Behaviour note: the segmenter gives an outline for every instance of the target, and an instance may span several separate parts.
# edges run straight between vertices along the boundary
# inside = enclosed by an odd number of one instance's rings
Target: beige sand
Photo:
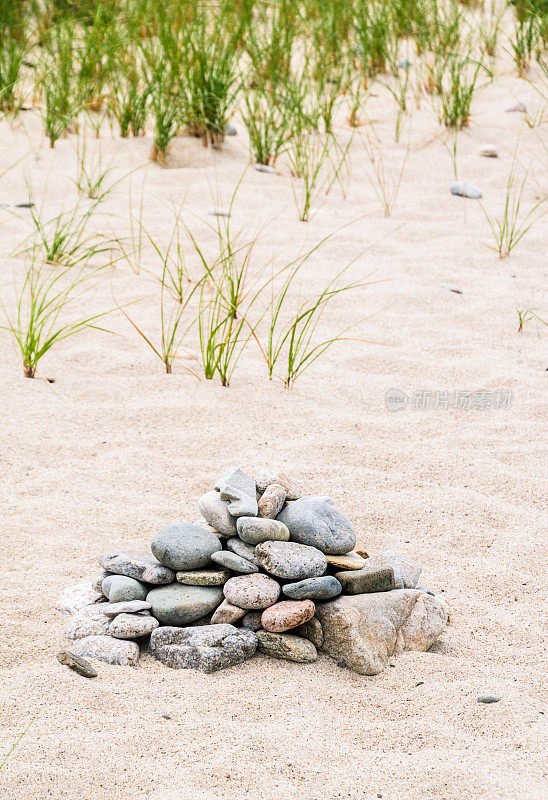
[[[366,177],[367,162],[358,140],[352,147],[352,174],[347,200],[334,188],[310,224],[297,223],[286,167],[280,176],[246,173],[234,212],[234,227],[264,225],[253,263],[291,257],[346,221],[367,216],[337,234],[309,264],[304,285],[311,291],[367,246],[354,271],[380,281],[335,304],[325,329],[335,332],[348,321],[374,314],[356,332],[380,344],[342,343],[319,361],[291,392],[267,380],[260,354],[248,351],[228,388],[184,375],[181,359],[170,377],[120,314],[107,322],[119,337],[90,331],[53,349],[40,366],[40,375],[56,382],[24,380],[7,332],[1,337],[2,411],[1,461],[3,514],[0,590],[3,631],[1,639],[0,760],[31,720],[31,727],[0,773],[1,800],[295,800],[445,800],[546,797],[542,731],[544,688],[541,644],[544,514],[541,460],[544,425],[545,341],[531,324],[518,336],[516,307],[536,306],[546,318],[546,232],[541,222],[504,262],[487,248],[489,229],[477,203],[451,197],[452,166],[428,101],[413,114],[410,159],[393,217],[384,219]],[[56,662],[66,619],[54,606],[62,588],[96,574],[96,556],[110,547],[145,548],[158,527],[170,521],[195,518],[197,497],[233,462],[251,470],[278,465],[314,493],[329,492],[354,523],[369,553],[391,547],[424,562],[424,583],[443,594],[452,607],[451,624],[431,652],[403,654],[375,679],[353,674],[323,655],[310,667],[258,657],[237,668],[209,676],[193,671],[171,671],[145,657],[137,669],[100,666],[100,677],[87,682]],[[515,146],[531,177],[524,196],[528,208],[547,187],[546,153],[540,130],[526,128],[521,114],[504,113],[516,98],[536,103],[535,91],[526,83],[506,74],[478,95],[471,126],[459,136],[459,175],[481,186],[488,209],[499,212]],[[34,152],[0,181],[0,200],[25,200],[25,172],[48,217],[75,202],[75,141],[69,137],[51,151],[41,139],[38,114],[29,112],[16,129],[0,125],[1,163]],[[206,219],[209,206],[227,203],[247,160],[245,134],[240,130],[204,169],[147,169],[146,222],[156,236],[167,236],[170,225],[166,205],[172,203]],[[511,409],[386,411],[383,393],[392,386],[405,390],[508,390],[515,394]],[[23,263],[8,256],[28,231],[28,212],[1,213],[2,291],[8,298],[12,276],[22,277]],[[126,236],[129,184],[137,207],[143,172],[137,172],[104,202],[100,229]],[[116,161],[115,177],[146,163],[151,138],[122,141],[106,137],[99,146]],[[368,106],[390,166],[396,167],[404,151],[393,143],[393,104],[380,91]],[[121,265],[111,280],[117,302],[152,294],[156,284]],[[75,314],[112,305],[110,278],[75,306]],[[150,298],[130,311],[154,336],[158,334],[158,309]],[[478,147],[492,141],[500,148],[498,161],[478,157]],[[502,701],[486,707],[475,700],[480,693],[497,693]],[[445,282],[460,286],[462,296],[440,288]],[[214,236],[189,216],[209,244]]]

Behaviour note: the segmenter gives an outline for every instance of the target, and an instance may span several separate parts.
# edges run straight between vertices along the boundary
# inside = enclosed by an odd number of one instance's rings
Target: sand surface
[[[30,728],[0,772],[1,800],[369,800],[545,799],[545,659],[541,639],[546,526],[543,469],[545,427],[546,333],[530,324],[518,335],[516,307],[536,307],[546,318],[547,228],[541,221],[505,261],[490,250],[488,225],[477,202],[451,197],[452,165],[429,101],[412,113],[411,148],[403,184],[391,219],[384,218],[367,179],[367,158],[357,138],[351,146],[351,176],[346,200],[335,186],[308,225],[297,221],[286,163],[277,177],[247,170],[234,206],[233,222],[247,237],[261,226],[253,264],[287,261],[351,219],[314,257],[303,272],[303,293],[318,290],[335,271],[363,251],[352,270],[375,282],[335,302],[322,327],[328,335],[363,317],[355,335],[378,343],[343,342],[331,350],[289,391],[268,379],[260,353],[252,348],[243,356],[229,389],[184,373],[194,362],[177,359],[171,377],[119,312],[105,321],[116,336],[90,331],[60,344],[40,363],[39,380],[24,380],[8,332],[1,335],[2,414],[0,456],[3,533],[0,546],[0,760],[30,723]],[[168,669],[145,656],[137,669],[100,666],[100,677],[88,682],[57,663],[67,617],[54,607],[63,588],[97,574],[96,556],[114,547],[145,550],[159,525],[196,517],[198,497],[233,463],[252,471],[268,466],[281,467],[311,493],[329,493],[355,525],[360,542],[371,553],[390,548],[422,560],[425,584],[444,596],[452,608],[451,623],[431,652],[400,654],[380,676],[369,678],[349,672],[322,654],[311,667],[257,657],[241,666],[212,675]],[[163,242],[170,233],[169,206],[181,207],[208,248],[215,238],[203,222],[211,205],[227,205],[248,160],[243,124],[235,120],[239,132],[218,153],[206,154],[207,166],[173,170],[146,165],[151,139],[102,138],[98,145],[114,165],[113,179],[134,171],[102,205],[94,224],[103,232],[127,237],[130,188],[135,211],[146,173],[144,216],[148,228]],[[536,103],[534,89],[505,73],[477,96],[471,127],[458,135],[459,176],[482,187],[486,209],[497,213],[517,142],[520,162],[531,172],[523,200],[529,208],[547,189],[545,134],[504,109],[517,99]],[[26,200],[25,175],[46,218],[75,205],[75,136],[59,142],[52,152],[41,137],[39,114],[28,111],[15,126],[0,124],[0,159],[5,166],[27,156],[0,180],[0,202]],[[158,337],[157,282],[122,263],[73,307],[74,316],[147,296],[129,312],[152,335]],[[509,408],[387,411],[384,397],[390,387],[411,393],[423,390],[513,392]],[[2,296],[12,309],[11,283],[24,275],[23,261],[9,256],[29,231],[28,212],[0,212]],[[368,106],[390,170],[399,167],[408,135],[394,145],[394,104],[379,90]],[[478,157],[479,146],[493,141],[501,151],[498,160]],[[501,695],[497,705],[477,704],[482,692]],[[455,283],[462,295],[441,287]]]

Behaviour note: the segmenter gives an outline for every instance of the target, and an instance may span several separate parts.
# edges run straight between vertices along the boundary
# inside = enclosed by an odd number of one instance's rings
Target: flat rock
[[[286,491],[286,500],[293,500],[299,499],[303,493],[299,486],[284,473],[278,472],[262,471],[255,476],[255,482],[257,491],[262,495],[269,485],[276,484],[281,485]]]
[[[333,506],[329,498],[321,497],[304,497],[288,503],[278,516],[279,520],[287,526],[292,540],[301,544],[313,546],[325,553],[336,554],[345,554],[354,549],[356,542],[356,535],[350,523],[342,513]]]
[[[66,650],[58,652],[57,657],[58,661],[63,665],[67,666],[71,669],[84,677],[91,678],[97,677],[98,673],[89,661]]]
[[[360,569],[366,565],[366,560],[362,556],[355,552],[351,552],[342,555],[326,554],[328,564],[341,570],[355,570]]]
[[[65,611],[73,614],[84,607],[101,600],[103,596],[101,591],[94,588],[90,582],[84,582],[66,588],[61,595],[58,602],[58,607],[61,611]]]
[[[170,586],[152,589],[147,596],[147,601],[152,605],[152,615],[158,619],[163,625],[180,626],[185,626],[200,619],[213,611],[223,601],[223,590],[218,587],[189,586],[176,583]]]
[[[226,543],[227,548],[256,566],[260,567],[260,563],[255,553],[255,547],[245,543],[238,537],[232,537],[227,540]]]
[[[235,606],[225,599],[216,609],[211,618],[211,624],[233,624],[242,618],[246,613],[245,609]]]
[[[372,559],[367,559],[367,566],[359,570],[338,572],[335,576],[341,584],[344,592],[350,595],[354,595],[389,591],[395,589],[395,580],[393,568],[389,566],[377,566],[368,563]]]
[[[451,184],[450,189],[451,194],[471,199],[479,199],[482,197],[482,193],[480,189],[471,183],[460,181],[458,181]]]
[[[159,626],[159,621],[152,616],[143,616],[136,614],[131,614],[123,613],[116,616],[110,623],[108,633],[110,636],[121,639],[133,639],[148,635]]]
[[[488,158],[498,158],[498,150],[494,144],[485,144],[480,147],[479,154],[480,156]]]
[[[235,519],[228,510],[229,502],[222,500],[218,491],[212,490],[203,495],[198,502],[200,512],[210,526],[224,536],[236,536],[237,532]]]
[[[230,551],[219,551],[221,552],[214,553],[211,558],[213,561],[221,566],[238,573],[249,574],[258,572],[258,567],[235,553]]]
[[[222,586],[230,577],[230,573],[224,569],[203,569],[201,570],[190,570],[177,572],[176,577],[177,582],[187,585],[200,586]]]
[[[253,517],[240,517],[237,522],[237,530],[239,538],[245,543],[255,546],[265,541],[273,540],[280,541],[288,541],[290,537],[288,528],[282,523],[274,519],[270,519]]]
[[[477,699],[477,703],[487,704],[498,703],[501,699],[501,697],[496,695],[480,695]]]
[[[306,639],[312,642],[317,649],[321,648],[323,641],[323,632],[321,624],[315,615],[310,620],[294,629],[293,633]]]
[[[197,569],[207,566],[210,562],[212,554],[223,549],[217,535],[208,531],[201,526],[188,523],[172,523],[162,528],[155,536],[151,544],[151,549],[155,557],[163,564],[173,570],[186,570]]]
[[[108,575],[102,582],[102,593],[112,602],[121,602],[137,600],[145,600],[147,593],[150,590],[137,580],[126,576],[118,575]]]
[[[278,170],[275,168],[268,165],[261,164],[256,162],[253,166],[255,170],[265,173],[270,174],[278,174]]]
[[[259,573],[251,575],[237,576],[230,579],[223,587],[224,595],[229,602],[243,609],[250,610],[254,610],[263,609],[275,603],[279,598],[281,589],[279,584],[273,579]]]
[[[290,598],[297,600],[309,599],[314,600],[327,600],[332,599],[342,593],[342,584],[333,576],[323,576],[317,577],[309,578],[296,582],[283,585],[283,593]]]
[[[296,581],[311,577],[317,577],[323,575],[327,568],[327,561],[325,555],[317,548],[292,542],[269,541],[262,543],[256,547],[255,552],[263,568],[268,572],[280,578]]]
[[[311,600],[302,600],[300,601],[290,600],[276,603],[263,611],[261,619],[262,627],[269,632],[276,632],[281,633],[296,627],[305,623],[314,616],[315,606]]]
[[[228,501],[228,511],[233,517],[248,516],[256,516],[258,512],[255,483],[254,479],[238,468],[232,468],[216,483],[214,488],[219,492],[221,500]]]
[[[101,603],[93,606],[91,611],[89,607],[82,609],[73,614],[65,631],[66,637],[72,640],[75,640],[94,635],[108,634],[109,620],[100,609]]]
[[[256,632],[262,628],[262,624],[261,620],[262,616],[262,611],[247,611],[245,615],[242,620],[242,626]]]
[[[128,666],[136,666],[139,659],[139,648],[138,644],[134,642],[117,639],[107,635],[92,635],[74,642],[73,653],[80,657],[96,659],[113,665]]]
[[[106,571],[107,570],[102,570],[100,574],[94,579],[91,585],[94,591],[98,592],[99,594],[103,594],[102,587],[102,583],[105,578],[110,576],[113,574]]]
[[[309,663],[314,662],[317,658],[317,651],[313,644],[308,640],[301,637],[290,634],[271,633],[267,631],[261,630],[256,633],[258,641],[258,650],[263,653],[271,657],[283,659],[301,663]]]
[[[152,655],[167,666],[175,668],[190,668],[209,673],[241,663],[254,655],[257,647],[257,636],[252,630],[240,629],[228,624],[214,624],[187,628],[162,627],[152,633],[149,648]]]
[[[158,585],[162,585],[172,583],[175,579],[174,572],[154,559],[136,554],[117,551],[110,551],[99,558],[99,565],[109,572],[130,577],[143,582]]]
[[[374,675],[382,671],[393,654],[402,650],[428,650],[442,632],[447,622],[447,609],[439,599],[414,589],[402,589],[388,592],[374,593],[351,596],[341,596],[316,608],[316,615],[321,623],[324,639],[322,650],[338,661],[344,661],[349,668],[363,674]]]
[[[137,600],[133,601],[127,601],[115,603],[108,603],[100,604],[98,607],[103,615],[110,617],[114,617],[122,613],[148,613],[151,608],[150,602],[143,600]]]

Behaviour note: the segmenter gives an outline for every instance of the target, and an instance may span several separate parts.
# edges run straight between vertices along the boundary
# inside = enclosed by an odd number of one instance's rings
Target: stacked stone
[[[117,551],[107,553],[98,560],[104,571],[92,586],[97,595],[73,615],[66,636],[75,640],[74,655],[93,657],[113,663],[136,665],[139,655],[139,643],[166,666],[199,669],[209,672],[242,662],[258,651],[270,656],[303,663],[315,661],[319,647],[357,671],[370,672],[377,653],[364,666],[355,637],[362,637],[379,625],[379,610],[372,602],[354,604],[355,596],[399,595],[382,606],[382,613],[390,619],[395,634],[391,649],[379,640],[377,650],[392,652],[399,646],[427,649],[447,620],[427,590],[415,590],[422,568],[390,551],[370,558],[365,552],[355,550],[356,534],[349,522],[327,496],[305,496],[285,474],[263,472],[254,479],[237,467],[229,471],[198,501],[202,518],[195,523],[173,523],[161,529],[150,544],[155,559]],[[425,633],[423,624],[417,641],[417,620],[425,617],[425,604],[436,605],[436,623]],[[400,590],[414,589],[403,598]],[[354,625],[355,636],[347,634]]]

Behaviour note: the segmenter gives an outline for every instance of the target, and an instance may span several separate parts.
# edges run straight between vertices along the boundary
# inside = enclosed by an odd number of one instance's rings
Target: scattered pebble
[[[440,288],[457,294],[461,294],[463,293],[461,289],[457,286],[453,284],[449,284],[445,283],[440,285]]]
[[[98,673],[89,661],[67,650],[63,650],[57,654],[57,658],[60,663],[67,666],[71,669],[84,677],[91,678],[97,677]]]
[[[505,109],[506,113],[526,113],[526,105],[520,101],[510,105]]]
[[[498,158],[498,150],[494,144],[486,144],[482,145],[479,151],[479,155],[483,157],[490,158]]]
[[[496,703],[500,701],[501,697],[494,695],[480,695],[477,699],[477,703],[487,704]]]
[[[253,165],[256,170],[260,172],[271,174],[278,174],[278,170],[276,168],[266,165],[256,163],[256,164]]]
[[[450,187],[450,192],[454,195],[471,199],[479,199],[482,197],[482,193],[480,189],[474,185],[466,182],[459,181],[454,183]]]
[[[220,207],[212,207],[208,212],[209,215],[211,215],[219,217],[229,217],[230,215],[230,211],[222,208]]]

